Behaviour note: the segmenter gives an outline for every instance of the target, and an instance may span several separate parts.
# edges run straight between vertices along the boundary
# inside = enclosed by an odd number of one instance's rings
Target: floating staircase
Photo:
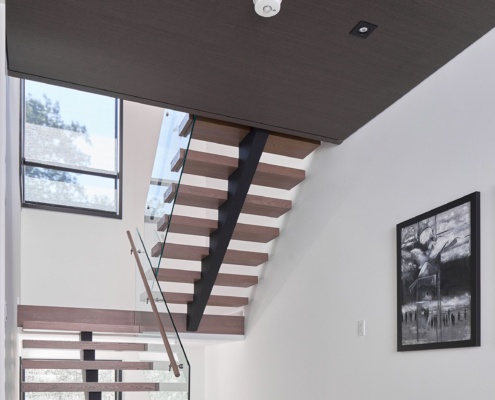
[[[155,274],[162,287],[154,288],[157,300],[162,296],[170,307],[187,305],[188,330],[196,331],[198,324],[192,323],[195,308],[207,307],[206,315],[213,313],[228,316],[243,316],[242,308],[248,304],[252,293],[249,289],[257,284],[261,266],[269,261],[269,244],[280,235],[280,218],[292,209],[292,190],[305,180],[304,159],[319,147],[320,142],[274,133],[268,134],[248,182],[249,192],[244,195],[239,214],[229,215],[231,203],[235,186],[246,183],[236,181],[241,169],[248,163],[246,154],[252,151],[246,143],[255,134],[266,135],[248,127],[199,117],[184,123],[179,135],[183,137],[190,137],[189,145],[178,148],[166,167],[172,173],[181,174],[180,180],[169,184],[163,195],[163,200],[173,212],[158,216],[153,222],[156,226],[157,237],[162,239],[149,244],[148,253],[154,260],[148,273]],[[231,235],[226,238],[228,247],[221,255],[216,254],[221,230],[225,228],[225,214],[237,220]],[[220,257],[220,272],[213,264],[219,262],[214,257]],[[206,301],[204,305],[194,305],[202,299]],[[231,246],[230,239],[241,244]],[[141,300],[146,302],[146,294],[142,293]],[[214,284],[211,289],[208,282],[213,280]]]
[[[319,147],[319,142],[286,136],[204,118],[193,118],[186,121],[177,132],[178,137],[189,137],[188,144],[177,149],[167,166],[169,173],[179,175],[177,180],[151,178],[152,186],[168,188],[162,193],[162,203],[171,205],[168,213],[144,216],[155,225],[153,239],[147,243],[140,237],[143,251],[139,251],[128,233],[134,255],[145,290],[137,288],[136,310],[130,311],[100,310],[55,307],[18,306],[18,326],[22,328],[21,391],[24,400],[37,399],[36,393],[52,393],[50,399],[74,398],[90,400],[101,400],[104,393],[149,392],[151,399],[158,399],[155,393],[173,393],[171,399],[189,400],[189,364],[177,332],[192,331],[205,334],[244,335],[244,308],[252,299],[252,288],[258,284],[261,266],[269,262],[270,243],[280,236],[280,219],[292,209],[293,190],[306,178],[302,160]],[[153,210],[156,204],[147,203],[147,210]]]

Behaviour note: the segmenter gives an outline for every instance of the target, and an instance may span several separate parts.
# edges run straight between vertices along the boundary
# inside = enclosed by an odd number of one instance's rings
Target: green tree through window
[[[26,110],[26,122],[42,126],[46,126],[78,132],[87,133],[86,127],[78,122],[73,121],[69,124],[64,123],[60,115],[60,107],[58,102],[53,103],[46,95],[43,95],[44,102],[33,98],[29,93],[25,102]]]
[[[44,102],[34,98],[28,93],[25,103],[26,115],[25,123],[82,133],[87,142],[91,143],[86,127],[78,122],[73,121],[69,124],[64,123],[60,114],[60,107],[58,102],[53,103],[46,95],[43,95]],[[89,156],[79,151],[74,143],[74,135],[52,135],[53,142],[48,144],[45,137],[39,137],[41,132],[35,129],[30,139],[37,144],[32,146],[36,153],[41,154],[53,160],[51,161],[67,163],[76,161],[74,157],[78,159],[77,163],[82,166],[89,165]],[[25,175],[34,178],[77,184],[77,177],[67,172],[53,169],[47,169],[36,167],[26,167]],[[83,188],[75,185],[74,189],[83,195]],[[68,149],[71,151],[59,151],[62,149]],[[67,159],[70,155],[72,160]]]
[[[119,101],[112,98],[25,80],[24,93],[23,169],[23,205],[31,207],[49,207],[57,210],[120,217],[120,167],[119,156],[120,144]]]

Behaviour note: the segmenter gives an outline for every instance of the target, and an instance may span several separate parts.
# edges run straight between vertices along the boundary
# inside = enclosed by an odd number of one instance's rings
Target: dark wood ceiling
[[[252,0],[7,0],[7,28],[8,68],[11,75],[80,88],[94,92],[116,94],[125,98],[286,133],[339,143],[385,109],[495,26],[495,2],[491,0],[311,0],[283,0],[280,14],[272,18],[262,18],[255,14]],[[364,39],[348,34],[361,19],[379,25],[369,38]]]

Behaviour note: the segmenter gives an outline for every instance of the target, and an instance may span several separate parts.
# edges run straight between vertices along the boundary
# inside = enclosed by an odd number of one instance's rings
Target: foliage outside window
[[[121,143],[120,103],[117,99],[25,80],[23,102],[23,145],[22,149],[23,191],[23,206],[114,217],[121,217]]]
[[[24,381],[32,383],[84,383],[82,370],[46,369],[29,369],[25,371]],[[84,392],[29,392],[23,394],[23,400],[86,400]],[[98,370],[98,382],[117,382],[121,381],[121,371],[107,370]],[[121,400],[122,397],[120,392],[102,392],[102,400]]]

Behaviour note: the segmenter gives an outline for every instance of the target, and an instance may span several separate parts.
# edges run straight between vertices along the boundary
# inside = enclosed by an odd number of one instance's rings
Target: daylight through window
[[[118,99],[25,80],[23,94],[23,144],[22,148],[23,192],[23,206],[114,217],[121,217],[121,103]]]

